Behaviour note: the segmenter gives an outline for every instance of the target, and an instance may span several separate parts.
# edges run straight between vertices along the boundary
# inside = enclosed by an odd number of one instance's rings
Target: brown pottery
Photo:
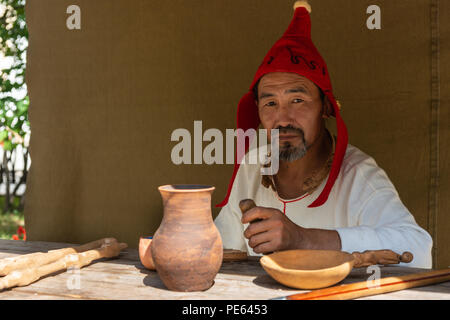
[[[201,291],[209,289],[214,284],[214,279],[222,264],[223,251],[222,240],[212,218],[211,207],[211,194],[215,188],[211,186],[195,185],[166,185],[158,188],[162,197],[164,209],[163,219],[153,238],[151,249],[153,259],[157,272],[164,284],[169,290],[178,291]]]
[[[140,237],[139,244],[139,254],[140,260],[144,267],[150,270],[156,270],[153,261],[151,253],[151,248],[152,238],[153,237],[150,236],[146,237]]]

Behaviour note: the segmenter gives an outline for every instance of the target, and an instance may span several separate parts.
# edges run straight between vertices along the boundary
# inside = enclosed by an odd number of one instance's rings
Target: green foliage
[[[25,0],[0,0],[0,57],[4,62],[0,74],[0,142],[4,150],[12,150],[19,144],[23,145],[25,136],[29,131],[28,111],[29,101],[26,91],[25,77],[26,57],[26,51],[28,44],[28,33],[25,20]]]
[[[18,226],[24,226],[24,216],[22,211],[14,210],[10,212],[2,212],[1,208],[4,208],[5,197],[0,196],[0,239],[12,239],[12,236],[17,233]],[[13,201],[17,206],[21,199],[17,197]]]
[[[1,181],[6,187],[5,197],[0,197],[0,215],[12,215],[17,214],[16,210],[23,207],[23,203],[17,203],[16,191],[19,185],[26,182],[27,167],[24,169],[21,180],[17,181],[15,169],[12,160],[16,147],[21,144],[27,152],[26,136],[30,134],[30,127],[28,119],[28,112],[29,100],[25,81],[26,59],[26,52],[28,45],[28,33],[25,18],[25,0],[0,0],[0,147],[4,149],[3,157],[0,161],[0,175]],[[11,183],[16,183],[16,187],[13,191]],[[28,152],[25,153],[24,159],[28,156]],[[3,227],[0,223],[0,232]]]
[[[7,239],[11,240],[13,235],[17,233],[17,230],[19,226],[24,226],[24,219],[23,214],[18,214],[9,213],[5,214],[1,214],[0,217],[0,239]]]

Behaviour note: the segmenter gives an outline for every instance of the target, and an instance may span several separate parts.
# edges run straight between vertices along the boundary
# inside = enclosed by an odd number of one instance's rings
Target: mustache
[[[291,125],[287,125],[289,126],[279,126],[274,129],[278,129],[280,134],[296,133],[304,137],[304,131],[300,128],[295,127]]]

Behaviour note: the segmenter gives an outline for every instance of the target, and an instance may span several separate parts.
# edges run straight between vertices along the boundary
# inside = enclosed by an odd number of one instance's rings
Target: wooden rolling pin
[[[65,270],[71,267],[81,268],[90,264],[95,260],[103,258],[110,258],[118,256],[121,250],[127,248],[127,243],[120,243],[116,241],[116,242],[107,243],[98,248],[78,253],[69,254],[57,260],[47,264],[30,267],[23,269],[17,269],[9,273],[7,276],[0,278],[0,291],[9,288],[28,285],[38,280],[43,277],[62,270]]]
[[[21,269],[26,268],[31,268],[40,266],[45,265],[52,262],[62,258],[69,254],[74,254],[101,247],[101,246],[112,243],[117,242],[116,238],[104,238],[99,240],[93,241],[86,244],[74,247],[64,248],[55,250],[51,250],[45,253],[41,252],[33,253],[10,258],[7,258],[0,260],[0,276],[4,276],[8,275],[12,271]]]
[[[406,289],[440,283],[450,281],[450,269],[443,269],[434,271],[412,274],[396,277],[391,277],[380,279],[379,285],[370,287],[366,281],[351,284],[341,285],[323,289],[316,290],[306,293],[296,294],[281,298],[283,300],[346,300],[392,292]]]

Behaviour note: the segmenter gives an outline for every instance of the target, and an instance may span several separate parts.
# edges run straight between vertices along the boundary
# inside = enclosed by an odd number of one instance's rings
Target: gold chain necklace
[[[323,167],[319,169],[314,171],[309,177],[307,177],[303,183],[302,190],[305,190],[304,194],[308,193],[310,194],[314,192],[320,185],[327,176],[331,168],[335,151],[336,137],[333,135],[326,129],[327,132],[332,141],[332,150],[329,155]],[[262,175],[261,183],[264,187],[269,188],[269,187],[278,194],[273,177],[272,175]],[[265,165],[265,167],[270,166],[270,163]]]

